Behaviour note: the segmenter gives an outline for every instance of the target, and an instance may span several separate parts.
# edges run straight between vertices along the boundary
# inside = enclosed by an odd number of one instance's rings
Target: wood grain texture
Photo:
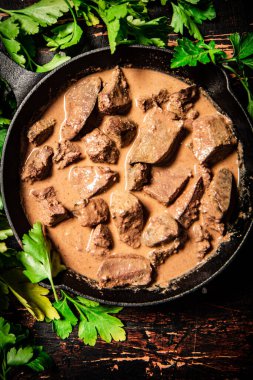
[[[115,379],[119,380],[138,379],[188,379],[192,380],[227,379],[231,380],[240,379],[253,380],[253,250],[253,233],[251,233],[246,244],[232,264],[206,287],[190,295],[176,301],[158,307],[140,308],[125,308],[119,316],[125,324],[128,336],[127,341],[109,344],[99,341],[95,347],[88,347],[76,338],[76,331],[65,341],[58,339],[48,324],[34,322],[30,315],[14,302],[12,310],[4,315],[14,322],[23,323],[31,329],[36,344],[42,344],[55,361],[55,368],[42,374],[34,373],[27,369],[14,372],[10,378],[17,380],[58,379],[74,380],[85,379],[92,380]],[[205,23],[201,29],[206,40],[214,39],[217,45],[230,54],[232,49],[227,36],[233,32],[252,31],[253,17],[249,0],[236,0],[224,1],[216,0],[217,17],[214,21]],[[85,29],[85,37],[81,51],[107,44],[107,37],[103,26]],[[35,2],[34,0],[14,1],[0,0],[0,8],[19,8]],[[233,84],[235,93],[245,105],[246,100],[245,95],[238,83],[234,79]],[[152,15],[157,16],[168,12],[169,7],[164,8],[154,5]],[[47,59],[48,51],[41,49],[39,58],[42,62]],[[169,34],[169,45],[173,46],[177,38],[176,34]]]

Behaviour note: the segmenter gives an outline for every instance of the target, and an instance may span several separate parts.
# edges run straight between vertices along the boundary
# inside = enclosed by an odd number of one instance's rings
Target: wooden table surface
[[[44,345],[48,353],[52,355],[56,366],[51,370],[39,375],[28,370],[14,373],[12,379],[86,379],[91,380],[116,379],[121,380],[150,378],[155,379],[253,379],[253,233],[251,233],[245,246],[231,265],[203,289],[176,301],[158,307],[126,308],[121,312],[120,317],[125,324],[127,333],[127,341],[109,344],[99,341],[95,347],[84,346],[76,337],[76,331],[65,341],[58,339],[48,324],[35,322],[23,308],[14,307],[4,315],[12,321],[21,322],[30,327],[36,343]],[[206,22],[202,28],[206,40],[214,39],[220,47],[230,53],[231,47],[227,38],[230,33],[252,31],[253,19],[251,0],[216,1],[217,18],[211,22]],[[106,42],[106,38],[102,32],[95,37],[90,32],[86,37],[90,47],[97,47]],[[0,1],[0,7],[17,8],[35,2],[30,0]],[[241,101],[245,103],[245,96],[239,85],[234,80],[234,90]],[[169,35],[169,44],[173,46],[176,35]],[[160,7],[154,8],[154,14],[160,14]]]

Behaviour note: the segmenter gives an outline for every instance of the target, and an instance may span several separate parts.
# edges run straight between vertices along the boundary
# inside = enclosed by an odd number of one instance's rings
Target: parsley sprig
[[[215,48],[215,42],[211,41],[208,45],[203,40],[194,42],[185,37],[178,40],[178,46],[175,46],[173,58],[171,62],[171,68],[175,68],[182,67],[187,65],[191,66],[195,66],[199,63],[206,64],[211,62],[215,64],[220,64],[227,70],[231,72],[239,79],[247,94],[248,100],[248,104],[247,108],[250,115],[253,119],[253,91],[249,82],[249,76],[252,75],[253,63],[253,33],[246,33],[242,35],[235,33],[229,37],[233,47],[233,54],[231,58],[228,58],[222,50]]]
[[[29,367],[35,371],[40,372],[52,366],[52,360],[48,354],[44,350],[42,346],[38,346],[34,345],[31,339],[29,339],[29,331],[23,328],[19,325],[16,325],[8,322],[2,317],[0,317],[0,380],[6,380],[9,373],[14,367],[23,366]]]
[[[85,344],[94,346],[99,336],[107,342],[111,342],[112,338],[116,341],[122,341],[126,339],[126,334],[121,321],[111,314],[115,314],[121,311],[122,307],[104,306],[79,296],[73,298],[71,295],[63,291],[59,300],[55,287],[53,278],[61,271],[66,268],[61,264],[59,254],[53,250],[49,240],[45,235],[41,223],[35,223],[30,231],[22,238],[23,248],[23,252],[17,252],[7,248],[6,243],[0,256],[0,308],[7,308],[9,303],[9,293],[12,293],[29,312],[39,321],[46,320],[53,323],[54,330],[59,337],[63,339],[67,338],[72,331],[74,326],[78,326],[78,336],[82,339]],[[38,282],[48,279],[50,283],[55,301],[53,306],[48,297],[50,291],[39,285]],[[3,229],[0,233],[5,239],[12,234],[10,229]]]
[[[109,343],[114,339],[116,341],[124,341],[126,338],[126,334],[123,328],[123,323],[117,318],[109,314],[116,314],[123,309],[121,307],[103,306],[98,303],[79,296],[72,298],[65,292],[61,290],[61,295],[62,297],[60,301],[54,303],[55,308],[56,308],[61,316],[61,320],[55,320],[53,324],[57,335],[63,339],[67,338],[72,331],[73,327],[79,323],[78,330],[78,335],[86,345],[94,346],[96,342],[98,334],[100,335],[101,339]],[[74,314],[70,306],[75,309],[76,313]]]
[[[43,65],[37,64],[34,59],[36,54],[35,43],[31,36],[39,33],[41,28],[50,26],[56,23],[63,14],[69,11],[69,8],[65,0],[41,0],[38,2],[25,8],[18,10],[8,10],[0,8],[0,10],[10,16],[10,17],[5,20],[0,22],[0,36],[3,44],[10,57],[17,63],[24,67],[41,72],[50,70],[61,64],[70,58],[65,55],[59,53],[55,55],[50,63]]]
[[[63,51],[79,43],[83,35],[83,25],[94,26],[102,22],[106,26],[111,53],[114,53],[118,45],[134,43],[162,47],[166,47],[168,32],[173,30],[182,34],[186,30],[195,38],[202,38],[199,28],[203,21],[213,19],[216,15],[212,0],[161,0],[161,5],[170,4],[172,16],[170,26],[169,21],[170,14],[161,17],[151,18],[150,13],[154,0],[41,0],[30,6],[19,10],[8,10],[0,8],[9,17],[0,22],[0,37],[5,48],[12,59],[23,67],[40,72],[50,71],[70,58]],[[36,61],[36,38],[39,34],[43,35],[46,45],[56,52],[52,60],[46,64],[40,66]],[[63,20],[61,16],[68,14],[73,18],[71,22]],[[54,26],[58,21],[62,21],[60,25]]]

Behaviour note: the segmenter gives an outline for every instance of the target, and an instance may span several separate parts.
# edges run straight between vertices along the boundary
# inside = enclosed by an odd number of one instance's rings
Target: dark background
[[[76,331],[65,341],[58,339],[48,324],[35,322],[26,311],[16,305],[4,316],[12,321],[22,323],[31,328],[36,344],[42,344],[55,361],[55,368],[40,375],[29,370],[19,371],[13,374],[12,379],[86,379],[90,380],[115,379],[121,380],[128,379],[204,379],[253,379],[253,233],[251,233],[246,244],[231,265],[205,288],[181,299],[161,306],[141,308],[126,308],[120,313],[120,317],[125,324],[127,332],[127,341],[109,344],[99,341],[94,348],[86,346],[76,338]],[[253,6],[251,0],[233,0],[223,1],[216,1],[217,18],[211,22],[205,22],[201,29],[206,40],[214,39],[218,45],[230,55],[231,49],[228,38],[229,33],[253,31]],[[107,43],[103,27],[86,30],[82,51]],[[2,1],[0,7],[8,9],[17,8],[36,2],[31,0]],[[245,104],[245,95],[237,81],[232,78],[233,88],[239,99]],[[48,52],[42,49],[38,55],[41,60],[47,59]],[[153,15],[161,15],[161,7],[154,5]],[[168,44],[172,47],[177,36],[171,33]],[[162,8],[163,14],[170,8]]]

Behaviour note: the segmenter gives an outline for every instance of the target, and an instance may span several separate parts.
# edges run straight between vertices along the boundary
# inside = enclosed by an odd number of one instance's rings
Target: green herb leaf
[[[202,40],[202,36],[197,25],[197,24],[201,24],[205,20],[212,20],[216,15],[214,7],[211,1],[203,2],[202,6],[194,5],[200,2],[194,2],[178,1],[177,5],[172,2],[173,14],[171,22],[171,25],[176,33],[180,33],[183,34],[185,28],[187,29],[190,35],[197,39]]]
[[[45,352],[43,347],[41,346],[34,346],[33,349],[33,360],[26,364],[27,366],[35,371],[40,372],[51,367],[53,363],[52,358]]]
[[[239,33],[234,33],[229,37],[231,42],[233,46],[234,51],[233,58],[235,58],[239,66],[242,64],[250,68],[251,69],[253,69],[253,33],[248,33],[241,36],[240,37]]]
[[[25,267],[24,273],[29,279],[32,283],[36,283],[45,279],[48,279],[51,285],[56,301],[58,298],[55,289],[52,276],[52,272],[57,272],[59,268],[53,268],[51,264],[55,264],[58,262],[56,260],[52,260],[51,249],[51,245],[49,240],[47,240],[43,233],[41,223],[37,222],[33,226],[29,233],[24,235],[22,241],[24,250],[17,255],[19,259]]]
[[[66,55],[62,53],[55,54],[51,61],[41,66],[40,65],[36,65],[37,68],[36,71],[41,73],[43,72],[47,72],[54,69],[70,59],[72,57],[66,56]]]
[[[76,22],[72,22],[57,27],[53,29],[52,30],[53,35],[50,37],[44,36],[44,37],[47,42],[47,46],[52,48],[50,49],[52,50],[61,49],[65,49],[69,47],[78,43],[81,37],[83,32],[79,25],[78,26]]]
[[[17,268],[12,269],[2,274],[0,278],[4,280],[9,289],[15,296],[24,307],[39,321],[43,321],[45,317],[51,319],[49,320],[60,319],[59,315],[56,310],[52,305],[50,301],[47,297],[49,293],[48,289],[44,288],[37,284],[33,284],[29,283],[24,275],[23,275],[21,270]]]
[[[9,228],[10,229],[0,230],[0,240],[4,240],[11,236],[13,236],[13,233],[11,229]]]
[[[28,330],[23,328],[19,325],[17,325],[7,322],[4,318],[0,317],[0,357],[1,361],[0,372],[0,378],[3,380],[7,379],[7,375],[12,368],[13,367],[21,366],[26,365],[36,371],[41,371],[48,368],[52,365],[52,360],[44,350],[42,346],[33,346],[29,340],[29,334]]]
[[[74,298],[71,297],[65,292],[61,290],[62,298],[59,302],[54,303],[55,308],[56,308],[61,316],[61,320],[54,321],[54,328],[58,336],[64,339],[72,332],[73,327],[79,323],[78,330],[78,335],[87,345],[94,346],[97,340],[98,334],[104,340],[109,343],[113,339],[116,341],[122,341],[126,339],[126,334],[123,328],[123,323],[117,318],[111,315],[117,313],[123,309],[120,307],[101,306],[97,302],[91,301],[79,296]],[[71,309],[70,305],[75,309],[79,316],[79,321]]]
[[[56,308],[59,313],[61,317],[61,319],[54,322],[53,326],[56,333],[60,338],[65,339],[67,338],[72,331],[74,326],[77,324],[78,320],[72,311],[69,306],[65,294],[62,299],[62,300],[59,301],[54,303],[54,307]]]
[[[16,340],[15,335],[11,333],[10,332],[10,323],[9,323],[2,317],[0,317],[0,350],[2,350],[7,346],[11,344],[15,344]]]
[[[198,41],[196,44],[187,38],[183,38],[178,40],[178,46],[175,47],[173,57],[171,61],[171,68],[175,68],[184,66],[188,65],[191,66],[195,66],[199,63],[205,64],[210,62],[217,63],[221,58],[225,58],[226,54],[220,49],[216,49],[214,41],[211,41],[208,45],[203,41]]]
[[[27,347],[16,349],[17,348],[13,347],[7,352],[7,365],[12,366],[18,366],[23,365],[28,363],[33,356],[33,350],[31,346],[27,346]]]
[[[45,27],[56,23],[59,17],[60,17],[69,10],[67,5],[64,0],[40,0],[34,4],[25,8],[19,10],[13,11],[5,11],[12,16],[21,23],[21,27],[23,27],[22,23],[21,18],[25,16],[29,19],[31,23],[35,23],[39,26]],[[34,26],[29,26],[33,30]],[[32,33],[29,30],[28,33]]]

